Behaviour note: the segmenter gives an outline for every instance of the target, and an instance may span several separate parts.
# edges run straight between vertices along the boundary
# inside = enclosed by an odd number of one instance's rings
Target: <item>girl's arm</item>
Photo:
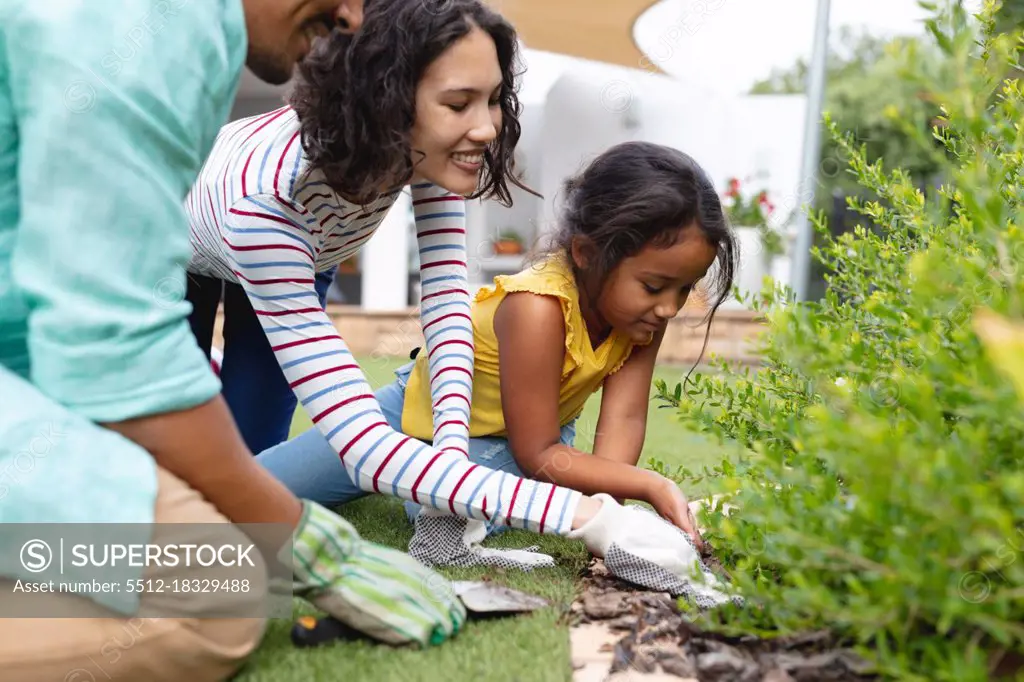
[[[222,227],[227,258],[249,298],[287,380],[313,422],[333,448],[352,479],[363,491],[394,495],[473,519],[487,520],[544,533],[564,534],[588,517],[577,512],[594,509],[594,502],[582,500],[580,493],[540,482],[530,481],[469,463],[462,453],[438,450],[390,428],[360,366],[318,302],[314,287],[314,261],[317,221],[305,208],[278,197],[264,194],[242,198],[230,209],[228,223]]]
[[[558,417],[561,369],[564,361],[565,326],[560,304],[555,298],[526,292],[508,294],[499,306],[494,323],[499,349],[501,401],[511,450],[518,465],[528,477],[577,490],[588,495],[605,493],[619,499],[633,499],[649,502],[663,516],[683,530],[693,527],[686,500],[674,483],[655,473],[609,458],[594,457],[561,443]]]
[[[412,201],[415,214],[421,276],[420,319],[427,353],[433,412],[433,446],[443,451],[451,451],[468,457],[469,426],[474,360],[473,333],[466,261],[465,201],[462,197],[427,183],[412,185]]]
[[[494,323],[499,349],[500,379],[502,406],[511,449],[520,468],[530,477],[575,489],[587,494],[606,493],[618,498],[645,499],[653,479],[648,473],[617,461],[594,457],[560,443],[559,405],[560,381],[565,352],[565,331],[563,315],[559,301],[553,297],[522,292],[508,294],[499,306]]]
[[[601,458],[636,466],[641,454],[645,438],[651,384],[656,360],[665,330],[659,330],[649,344],[633,352],[620,369],[605,379],[602,393],[601,404],[594,444],[594,454]]]

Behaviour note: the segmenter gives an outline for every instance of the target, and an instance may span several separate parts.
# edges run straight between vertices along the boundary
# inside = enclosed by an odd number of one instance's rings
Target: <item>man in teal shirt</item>
[[[448,593],[422,589],[443,581],[403,554],[367,543],[335,514],[293,496],[253,461],[219,395],[220,385],[189,331],[184,293],[189,234],[182,203],[232,106],[243,64],[269,83],[284,83],[315,37],[338,25],[355,31],[362,20],[362,0],[0,0],[0,529],[35,523],[284,523],[295,532],[277,560],[291,566],[298,595],[383,642],[440,642],[457,631],[465,611]],[[116,663],[104,659],[102,644],[118,637],[148,596],[125,592],[92,594],[87,598],[50,595],[32,601],[12,590],[15,583],[37,579],[6,534],[0,532],[0,666],[4,680],[62,679],[72,669],[86,672],[73,679],[218,680],[228,678],[258,642],[265,626],[263,619],[162,619],[134,629],[132,646],[118,650]],[[45,618],[61,599],[82,606],[77,618]],[[152,577],[149,565],[133,577]]]

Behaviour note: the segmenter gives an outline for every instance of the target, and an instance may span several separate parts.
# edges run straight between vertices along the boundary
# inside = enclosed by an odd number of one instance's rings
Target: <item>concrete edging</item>
[[[357,306],[337,305],[327,305],[327,313],[353,353],[358,355],[385,356],[407,356],[410,351],[424,342],[416,308],[391,311],[368,311]],[[756,312],[744,310],[719,310],[715,316],[702,362],[714,355],[736,363],[756,364],[760,361],[754,345],[765,324],[763,316]],[[703,312],[684,313],[670,322],[658,358],[660,364],[693,364],[699,357],[707,327]],[[219,312],[215,334],[219,344],[222,316]]]

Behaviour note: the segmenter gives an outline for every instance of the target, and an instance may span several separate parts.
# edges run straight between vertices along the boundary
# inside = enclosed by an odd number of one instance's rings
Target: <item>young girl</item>
[[[577,177],[566,182],[567,203],[552,252],[540,263],[517,274],[499,277],[476,296],[472,311],[475,353],[470,426],[470,460],[486,467],[592,494],[645,501],[678,527],[689,526],[687,503],[673,482],[636,466],[643,447],[653,369],[668,320],[675,316],[716,260],[718,265],[708,286],[713,302],[711,316],[730,291],[738,253],[713,184],[691,157],[668,147],[633,141],[607,150]],[[312,431],[262,454],[258,459],[296,493],[331,505],[361,496],[322,438]],[[432,434],[429,353],[419,353],[413,362],[397,371],[397,380],[376,393],[391,427],[428,442]],[[573,449],[574,425],[589,396],[604,387],[593,455]],[[411,553],[425,557],[432,551],[414,541]]]

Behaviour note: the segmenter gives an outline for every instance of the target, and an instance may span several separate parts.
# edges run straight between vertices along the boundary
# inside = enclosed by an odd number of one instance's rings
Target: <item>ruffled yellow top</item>
[[[635,345],[627,336],[614,331],[595,349],[591,344],[580,308],[574,277],[565,256],[554,256],[515,274],[495,277],[494,286],[482,288],[475,297],[471,312],[475,346],[470,437],[507,436],[501,404],[498,346],[493,324],[495,313],[507,294],[514,292],[525,292],[556,297],[560,300],[565,322],[565,352],[561,375],[559,402],[559,425],[564,426],[580,414],[588,398],[602,386],[605,378],[619,369],[632,353]],[[428,442],[433,436],[433,422],[427,358],[422,351],[417,358],[407,384],[402,420],[403,433]],[[528,367],[514,371],[529,371]]]

